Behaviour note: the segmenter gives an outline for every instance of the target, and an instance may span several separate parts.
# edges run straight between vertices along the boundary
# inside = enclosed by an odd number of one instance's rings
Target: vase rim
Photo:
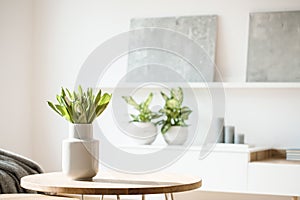
[[[133,121],[128,123],[142,123],[147,124],[148,123],[155,124],[152,122],[139,122]]]

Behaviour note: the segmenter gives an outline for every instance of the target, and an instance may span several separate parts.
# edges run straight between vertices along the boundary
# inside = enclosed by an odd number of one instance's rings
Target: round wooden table
[[[117,199],[119,200],[121,195],[142,195],[142,199],[145,200],[145,194],[165,194],[165,199],[167,200],[169,197],[173,200],[173,193],[182,192],[196,189],[202,186],[202,180],[197,177],[176,174],[168,173],[159,173],[138,175],[117,173],[115,172],[100,172],[92,181],[78,181],[70,179],[60,172],[38,174],[26,176],[21,179],[21,186],[24,188],[36,191],[50,193],[55,195],[58,194],[80,194],[83,200],[84,195],[102,195],[102,200],[104,195],[117,195]]]

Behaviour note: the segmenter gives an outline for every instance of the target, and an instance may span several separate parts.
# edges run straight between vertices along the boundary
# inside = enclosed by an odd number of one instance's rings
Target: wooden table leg
[[[101,200],[104,200],[104,195],[102,195]]]
[[[297,196],[293,196],[292,199],[293,200],[298,200],[298,197]]]
[[[170,195],[170,199],[173,200],[174,200],[174,198],[173,193],[168,193],[170,194],[165,193],[165,200],[168,200]]]
[[[171,200],[175,200],[174,199],[173,193],[169,194],[171,195]]]
[[[120,200],[120,196],[118,194],[117,196],[117,200]]]
[[[145,195],[143,194],[142,196],[142,200],[145,200]]]

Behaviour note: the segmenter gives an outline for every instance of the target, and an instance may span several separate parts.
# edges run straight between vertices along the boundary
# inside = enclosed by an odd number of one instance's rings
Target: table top
[[[21,179],[21,186],[24,188],[40,192],[61,193],[74,194],[109,195],[128,195],[147,194],[170,193],[183,192],[199,188],[202,184],[202,180],[198,177],[182,175],[174,173],[158,173],[138,175],[132,174],[125,174],[114,172],[101,172],[97,174],[97,176],[90,181],[78,181],[70,179],[60,172],[38,174],[26,176]]]

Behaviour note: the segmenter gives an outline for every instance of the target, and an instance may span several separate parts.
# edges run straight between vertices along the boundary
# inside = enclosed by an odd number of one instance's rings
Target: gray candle
[[[225,126],[224,131],[224,137],[225,143],[233,143],[234,141],[234,134],[235,130],[234,126]]]
[[[236,134],[234,138],[234,143],[237,144],[244,144],[244,134]]]
[[[218,138],[217,143],[224,143],[224,118],[217,118],[216,121],[215,125],[216,131]]]

